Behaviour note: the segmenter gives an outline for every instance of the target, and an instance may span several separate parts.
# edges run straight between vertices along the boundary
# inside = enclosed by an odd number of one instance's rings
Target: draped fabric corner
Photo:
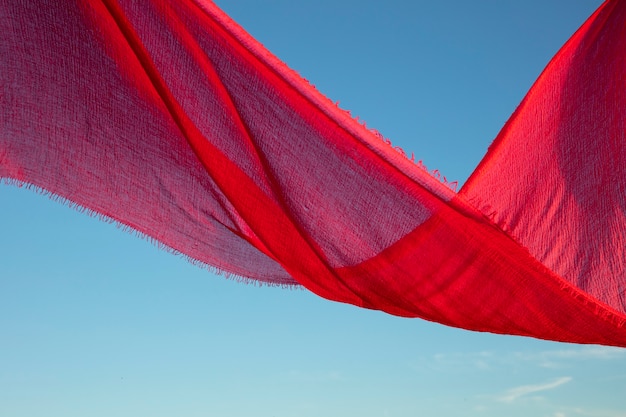
[[[609,0],[598,9],[551,61],[461,191],[454,193],[335,106],[273,56],[213,4],[204,0],[121,0],[25,1],[1,0],[0,15],[0,176],[5,182],[32,185],[131,228],[196,261],[237,276],[277,285],[300,285],[328,299],[408,317],[417,317],[467,329],[581,343],[626,346],[626,152],[624,111],[626,107],[626,1]]]

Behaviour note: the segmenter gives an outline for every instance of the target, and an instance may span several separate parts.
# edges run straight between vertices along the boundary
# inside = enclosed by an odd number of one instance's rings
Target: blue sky
[[[626,417],[626,349],[554,343],[526,338],[468,332],[418,320],[404,319],[323,300],[305,291],[247,285],[215,275],[126,232],[31,191],[2,185],[0,194],[0,416],[245,416],[266,417],[359,415],[364,417],[459,416]],[[596,1],[387,1],[232,1],[220,0],[219,5],[266,46],[330,97],[430,167],[461,183],[470,174],[509,115],[558,48],[600,3]]]

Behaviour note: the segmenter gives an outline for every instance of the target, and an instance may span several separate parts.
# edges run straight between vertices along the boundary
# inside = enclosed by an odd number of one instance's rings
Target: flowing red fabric
[[[458,195],[335,106],[274,57],[214,5],[204,0],[111,0],[37,1],[1,0],[0,19],[0,175],[6,182],[32,185],[128,227],[196,261],[233,275],[284,286],[301,285],[323,297],[401,316],[422,318],[467,329],[574,342],[626,346],[626,151],[624,113],[626,106],[626,1],[608,0],[578,31],[551,62],[502,131],[484,159]]]

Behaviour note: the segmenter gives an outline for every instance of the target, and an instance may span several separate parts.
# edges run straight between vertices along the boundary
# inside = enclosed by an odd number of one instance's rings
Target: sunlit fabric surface
[[[342,111],[274,57],[214,5],[206,1],[111,0],[37,1],[1,0],[0,19],[0,177],[9,183],[32,185],[147,236],[190,259],[235,276],[285,286],[301,285],[323,297],[401,316],[421,318],[468,329],[564,341],[626,346],[626,247],[626,156],[624,112],[626,105],[626,1],[607,1],[580,29],[550,63],[458,195]]]

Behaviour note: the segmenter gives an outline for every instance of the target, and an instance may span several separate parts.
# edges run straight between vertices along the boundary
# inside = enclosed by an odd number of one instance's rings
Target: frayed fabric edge
[[[130,225],[124,223],[110,216],[106,215],[75,202],[70,199],[28,182],[9,177],[0,177],[0,186],[10,186],[29,190],[46,197],[55,202],[59,203],[80,213],[99,220],[105,223],[113,225],[124,232],[130,234],[148,242],[158,249],[182,258],[189,263],[195,266],[206,270],[214,274],[236,282],[261,287],[276,287],[284,289],[301,290],[305,289],[300,284],[296,283],[278,282],[248,277],[231,272],[202,261],[185,254],[180,251],[165,244],[153,237],[143,232],[137,230]]]
[[[255,57],[288,84],[303,97],[315,105],[331,120],[346,131],[369,145],[374,152],[386,159],[377,144],[383,144],[383,148],[394,151],[428,175],[428,179],[421,178],[396,166],[408,176],[425,186],[438,195],[447,195],[449,200],[457,191],[459,181],[450,181],[437,170],[428,170],[421,160],[416,161],[414,153],[410,156],[400,147],[394,146],[390,140],[381,134],[378,130],[368,127],[365,121],[354,115],[348,110],[341,108],[338,101],[334,101],[318,90],[316,86],[293,69],[267,49],[264,45],[253,37],[242,27],[216,5],[209,1],[203,1],[196,4],[207,16],[223,28]],[[444,186],[444,191],[436,186]],[[372,138],[379,139],[376,141],[368,140]]]

